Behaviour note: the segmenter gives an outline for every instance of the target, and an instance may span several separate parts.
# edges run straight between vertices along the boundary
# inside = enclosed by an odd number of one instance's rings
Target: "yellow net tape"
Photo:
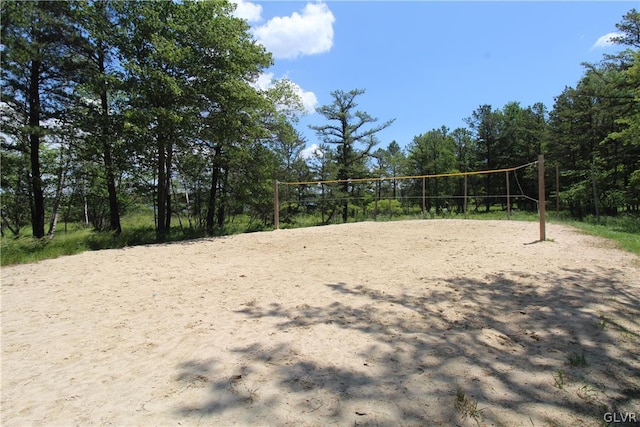
[[[327,180],[291,182],[277,182],[278,184],[287,185],[307,185],[320,184],[343,183],[347,182],[351,183],[358,182],[372,182],[388,180],[422,179],[445,177],[464,176],[485,174],[511,172],[538,163],[535,161],[527,164],[515,167],[499,169],[467,172],[460,172],[439,174],[435,174],[411,176],[376,177],[362,178]]]

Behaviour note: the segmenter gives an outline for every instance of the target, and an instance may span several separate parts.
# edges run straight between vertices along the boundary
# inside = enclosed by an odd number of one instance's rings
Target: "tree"
[[[580,217],[589,212],[598,216],[603,208],[606,214],[616,215],[619,207],[633,205],[638,198],[629,189],[633,174],[638,168],[640,149],[633,131],[640,109],[637,100],[637,88],[640,81],[634,73],[634,65],[637,61],[637,52],[626,50],[617,55],[608,55],[598,64],[584,64],[586,70],[575,89],[567,88],[557,99],[550,117],[552,136],[548,149],[550,157],[563,166],[564,177],[562,198],[568,203],[573,215]],[[633,35],[618,40],[634,40]]]
[[[382,124],[366,129],[366,125],[379,121],[365,112],[355,110],[358,105],[355,101],[356,97],[365,93],[363,89],[355,89],[348,92],[338,90],[330,92],[334,100],[331,104],[322,106],[318,109],[319,113],[327,119],[331,124],[319,126],[310,126],[326,144],[332,144],[337,146],[335,156],[338,166],[336,179],[346,181],[341,184],[343,201],[342,220],[347,223],[348,215],[348,198],[354,187],[347,180],[351,178],[359,178],[365,174],[364,164],[372,149],[377,143],[375,135],[392,124],[396,119],[388,120]],[[361,144],[365,147],[361,149],[356,144]]]
[[[116,131],[116,123],[121,124],[122,120],[116,121],[113,116],[114,104],[111,98],[116,96],[115,92],[122,88],[122,77],[117,70],[119,64],[114,61],[113,56],[118,44],[117,23],[117,13],[110,2],[105,0],[98,0],[80,4],[80,14],[85,36],[82,54],[87,65],[84,70],[84,87],[90,97],[98,102],[84,102],[85,110],[90,121],[84,121],[80,126],[92,136],[89,142],[97,146],[96,152],[101,154],[104,171],[104,179],[108,195],[109,215],[109,229],[117,235],[121,234],[120,213],[116,184],[116,169],[113,154],[116,139],[121,132]]]
[[[623,16],[622,22],[615,26],[622,32],[622,36],[614,38],[614,42],[637,49],[626,53],[628,66],[620,71],[619,77],[615,82],[616,89],[629,96],[620,98],[627,101],[627,107],[616,121],[622,128],[609,134],[607,140],[614,143],[619,143],[624,154],[622,161],[626,202],[629,207],[633,206],[635,211],[640,211],[640,49],[640,14],[635,8]]]
[[[45,132],[42,125],[46,120],[61,116],[70,97],[72,87],[77,84],[76,72],[79,68],[78,58],[73,48],[73,40],[78,33],[72,18],[73,2],[18,1],[3,3],[3,40],[4,48],[1,52],[2,70],[2,89],[4,101],[21,116],[22,129],[18,131],[28,136],[28,146],[21,146],[29,155],[29,174],[30,180],[32,233],[35,238],[42,238],[45,234],[45,201],[41,168],[40,148]]]
[[[311,157],[307,160],[310,169],[316,180],[325,181],[330,180],[336,177],[339,165],[334,157],[334,150],[327,144],[321,144]],[[328,184],[322,183],[320,185],[317,204],[319,205],[321,214],[321,223],[326,224],[330,223],[338,207],[337,199],[339,191],[335,184]]]
[[[400,176],[405,174],[407,159],[405,153],[394,139],[389,145],[386,151],[386,161],[388,165],[388,171],[392,177]],[[393,199],[397,198],[398,188],[398,180],[392,180],[393,190]]]
[[[478,169],[475,164],[475,154],[477,150],[474,144],[474,141],[472,137],[472,133],[466,128],[457,128],[451,132],[451,136],[453,139],[455,147],[455,151],[457,162],[457,169],[462,172],[467,172]]]
[[[414,138],[408,149],[409,153],[408,160],[412,173],[418,175],[434,175],[453,172],[456,171],[455,141],[449,133],[448,127],[443,126],[438,129],[434,129]],[[443,187],[441,178],[429,179],[430,188],[428,192],[430,195],[434,196],[436,201],[435,206],[436,212],[440,212],[441,206],[439,197]],[[416,183],[416,192],[421,193],[422,183]],[[446,192],[450,194],[451,188],[445,188]]]
[[[527,164],[535,160],[543,151],[543,146],[546,142],[548,130],[546,115],[546,109],[543,104],[537,103],[532,107],[522,108],[518,102],[510,102],[505,105],[501,111],[502,117],[502,128],[499,138],[498,167],[511,167]],[[522,176],[517,181],[520,190],[529,195],[537,194],[537,172],[532,168],[514,172]],[[536,205],[528,199],[517,199],[519,208],[530,209],[536,209]],[[496,180],[499,184],[493,183],[501,195],[507,192],[502,185],[502,181]]]
[[[465,120],[474,134],[475,138],[475,146],[478,150],[476,154],[478,163],[488,170],[496,169],[500,167],[500,159],[503,158],[499,144],[502,131],[503,117],[499,110],[493,110],[490,105],[482,105],[471,114],[473,115]],[[491,192],[493,180],[491,174],[485,174],[485,191],[487,195]],[[486,212],[490,211],[491,202],[490,198],[486,196],[485,201]]]
[[[220,182],[229,176],[230,155],[241,152],[237,149],[243,142],[255,140],[256,126],[249,126],[257,122],[257,110],[263,110],[266,101],[252,85],[261,69],[271,64],[271,56],[250,37],[248,23],[232,16],[234,6],[227,2],[213,1],[187,1],[180,3],[166,2],[156,3],[130,2],[125,4],[122,20],[125,36],[122,48],[126,54],[127,85],[130,96],[128,115],[137,130],[138,140],[151,140],[154,145],[143,144],[141,149],[154,157],[158,216],[157,233],[159,239],[164,239],[170,230],[172,211],[172,198],[173,156],[176,151],[188,150],[191,144],[206,144],[210,149],[211,182],[206,219],[207,230],[213,232],[215,211],[220,200]],[[219,209],[218,224],[224,219],[224,209]]]
[[[622,35],[614,37],[613,41],[616,43],[621,44],[640,49],[640,13],[634,8],[622,17],[622,22],[616,24],[617,29],[621,31]]]

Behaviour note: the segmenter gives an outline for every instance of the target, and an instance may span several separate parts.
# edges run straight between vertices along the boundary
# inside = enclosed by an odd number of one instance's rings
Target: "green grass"
[[[566,375],[564,371],[560,369],[558,369],[553,377],[554,381],[554,386],[559,389],[563,389],[565,385],[565,379]]]
[[[124,247],[157,243],[153,213],[141,211],[128,214],[121,218],[122,233],[117,236],[110,232],[95,232],[83,224],[71,223],[65,225],[60,223],[53,239],[46,237],[42,239],[35,239],[30,237],[31,229],[27,227],[21,230],[22,236],[18,238],[10,237],[3,237],[0,242],[0,265],[4,265],[30,263],[62,256],[77,254],[89,250],[115,249]],[[216,231],[215,235],[226,235],[268,230],[273,227],[266,227],[260,222],[251,222],[247,216],[240,215],[225,224],[224,232]],[[172,229],[163,243],[190,240],[205,237],[206,233],[202,230],[190,227],[183,217],[182,228],[175,216],[172,221]]]
[[[570,366],[575,367],[582,367],[587,366],[587,363],[586,358],[584,352],[580,353],[581,354],[574,352],[568,356],[567,361]]]
[[[622,216],[620,217],[602,217],[598,220],[591,217],[587,218],[583,221],[562,221],[571,225],[588,234],[606,238],[615,241],[620,248],[640,256],[640,218],[632,216]]]
[[[87,243],[92,233],[90,230],[76,230],[70,233],[56,235],[54,239],[45,238],[41,239],[35,239],[29,236],[21,237],[17,239],[11,238],[3,238],[0,244],[0,260],[1,265],[36,262],[44,259],[55,258],[60,256],[76,254],[85,251],[90,248]]]
[[[60,224],[54,238],[34,239],[28,236],[30,229],[23,229],[24,237],[17,238],[5,237],[0,241],[0,265],[5,265],[36,262],[42,260],[80,253],[89,250],[98,250],[157,243],[152,212],[138,212],[126,215],[122,219],[123,232],[118,236],[105,232],[95,232],[81,224],[68,224],[65,232],[65,225]],[[571,225],[586,233],[610,239],[623,249],[640,256],[640,219],[632,216],[602,217],[598,220],[591,218],[579,221],[558,217],[551,213],[548,221]],[[223,234],[227,235],[247,232],[264,231],[273,229],[259,222],[250,222],[247,216],[239,216],[227,223]],[[205,232],[190,227],[184,221],[181,228],[176,218],[167,242],[187,240],[205,237]],[[320,225],[321,221],[319,215],[296,216],[291,223],[282,223],[280,228],[296,228]],[[469,212],[468,218],[479,220],[507,220],[506,212],[497,207],[489,212]],[[421,212],[412,212],[406,215],[378,215],[377,221],[392,221],[425,218]],[[537,213],[514,211],[511,216],[512,221],[538,221]],[[427,212],[426,217],[437,219],[455,218],[460,219],[464,218],[463,214],[431,215]],[[339,222],[339,214],[334,220]]]
[[[461,415],[463,419],[469,417],[475,419],[479,426],[479,421],[482,416],[483,409],[478,409],[478,404],[477,400],[467,395],[463,388],[457,385],[456,391],[456,395],[454,405],[457,412]]]

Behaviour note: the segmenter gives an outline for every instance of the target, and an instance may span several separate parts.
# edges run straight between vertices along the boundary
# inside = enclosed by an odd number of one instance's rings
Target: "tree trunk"
[[[164,140],[164,136],[158,135],[157,147],[158,151],[158,163],[157,168],[158,172],[157,193],[157,206],[158,210],[156,235],[158,240],[161,241],[166,237],[167,232],[165,219],[166,215],[166,156]]]
[[[6,218],[3,211],[0,208],[0,215],[2,219],[2,236],[4,236],[4,228],[5,226],[11,231],[15,238],[19,236],[20,229],[18,225],[15,229],[11,224]]]
[[[111,152],[111,140],[110,121],[108,103],[108,97],[106,87],[106,81],[100,92],[101,106],[103,118],[102,134],[103,144],[103,155],[105,170],[105,176],[107,183],[109,206],[110,225],[109,229],[117,235],[121,235],[121,229],[119,209],[117,197],[113,164]],[[104,60],[104,54],[101,42],[98,46],[98,64],[100,72],[104,75],[105,71]]]
[[[206,219],[206,229],[208,234],[213,234],[214,228],[214,215],[216,203],[216,195],[219,177],[220,168],[219,163],[221,153],[221,149],[218,145],[215,149],[215,152],[213,162],[212,178],[210,190],[207,214]]]
[[[104,143],[104,150],[105,172],[107,182],[107,186],[109,202],[110,222],[110,230],[114,232],[117,236],[121,234],[121,227],[119,209],[114,175],[113,170],[113,166],[110,147],[108,143]]]
[[[228,178],[228,172],[229,172],[228,168],[225,168],[224,178],[221,184],[220,201],[220,205],[218,210],[217,219],[218,226],[222,234],[224,227],[225,218],[226,210],[227,206],[226,205],[227,200],[226,195],[225,188]]]
[[[596,178],[595,168],[595,164],[593,162],[591,169],[592,187],[594,203],[594,211],[596,219],[596,221],[599,221],[599,197]]]
[[[346,182],[343,185],[344,198],[342,209],[342,217],[343,223],[347,223],[348,221],[348,204],[349,188],[349,184],[350,183]]]
[[[32,228],[33,236],[37,238],[41,238],[45,236],[44,227],[45,217],[44,198],[40,166],[39,147],[40,149],[40,95],[39,90],[40,72],[41,62],[37,60],[31,60],[29,96],[29,121],[30,133],[29,137],[30,143],[31,184],[33,195],[33,204],[31,213],[32,219]]]
[[[60,165],[58,171],[56,190],[52,214],[49,225],[48,235],[50,239],[53,239],[58,219],[62,196],[63,190],[65,185],[65,181],[67,170],[69,164],[69,160],[64,160],[64,144],[61,144],[60,153]]]
[[[171,188],[172,184],[171,180],[172,160],[173,148],[171,143],[169,143],[167,149],[165,160],[165,177],[166,181],[165,185],[166,197],[165,225],[165,229],[168,234],[171,228],[172,206]]]
[[[491,197],[489,197],[491,194],[491,174],[487,174],[486,177],[486,195],[485,204],[486,212],[490,212],[491,202]]]

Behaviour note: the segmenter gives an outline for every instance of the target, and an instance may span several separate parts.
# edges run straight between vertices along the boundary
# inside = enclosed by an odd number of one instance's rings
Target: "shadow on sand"
[[[619,271],[562,270],[556,273],[536,274],[514,271],[499,272],[481,280],[462,277],[449,277],[425,283],[420,293],[407,294],[350,283],[333,283],[325,285],[335,293],[335,300],[325,305],[286,307],[273,300],[240,309],[234,314],[251,319],[276,319],[278,331],[265,331],[264,341],[232,350],[246,361],[240,370],[231,376],[219,377],[214,371],[215,363],[186,362],[177,367],[179,381],[203,381],[211,395],[206,404],[178,408],[180,415],[197,415],[213,422],[227,410],[244,408],[241,424],[302,425],[595,425],[638,426],[638,422],[603,422],[605,412],[640,412],[640,336],[640,301],[637,288],[632,290]],[[286,342],[273,343],[266,333],[311,330],[321,327],[366,337],[367,348],[350,349],[349,341],[342,343],[352,362],[313,358]],[[259,371],[262,385],[268,383],[279,392],[264,397],[254,381],[250,387],[246,380]]]

